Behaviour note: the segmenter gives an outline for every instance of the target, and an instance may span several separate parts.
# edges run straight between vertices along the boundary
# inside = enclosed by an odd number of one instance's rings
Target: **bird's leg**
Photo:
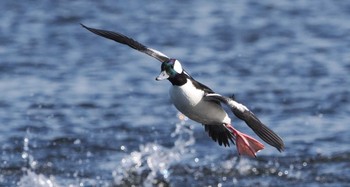
[[[232,126],[229,124],[225,124],[225,127],[235,136],[236,142],[236,146],[238,151],[240,155],[245,155],[253,157],[256,157],[256,153],[261,150],[264,149],[264,145],[255,139],[246,134],[243,133],[237,130]]]

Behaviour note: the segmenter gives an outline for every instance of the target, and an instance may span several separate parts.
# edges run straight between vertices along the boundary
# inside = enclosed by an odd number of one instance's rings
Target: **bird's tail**
[[[255,139],[246,134],[243,133],[237,130],[233,127],[230,125],[225,125],[228,130],[235,136],[236,142],[236,146],[239,154],[242,155],[248,155],[246,156],[256,157],[256,153],[261,150],[264,149],[264,145]]]

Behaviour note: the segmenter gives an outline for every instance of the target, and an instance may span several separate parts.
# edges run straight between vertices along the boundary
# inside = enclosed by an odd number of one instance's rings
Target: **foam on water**
[[[176,139],[173,147],[168,148],[160,145],[156,143],[148,143],[144,145],[141,145],[139,151],[135,151],[126,156],[121,160],[120,165],[114,172],[113,170],[114,183],[117,185],[124,185],[137,184],[145,186],[151,186],[155,184],[165,184],[169,183],[169,175],[171,175],[170,167],[175,163],[178,163],[180,159],[184,159],[192,154],[188,154],[194,151],[190,148],[195,142],[192,127],[185,124],[186,118],[179,113],[179,117],[182,121],[176,124],[176,130],[170,135]]]
[[[240,185],[244,185],[255,184],[259,186],[270,186],[272,183],[281,184],[287,180],[290,184],[294,184],[298,181],[309,177],[319,181],[333,182],[333,180],[339,180],[345,183],[347,182],[346,175],[342,178],[334,179],[325,175],[330,168],[325,169],[323,162],[334,162],[342,168],[349,158],[348,154],[341,154],[334,157],[318,157],[306,159],[301,159],[293,157],[284,157],[284,160],[267,156],[263,156],[253,159],[238,156],[232,153],[219,159],[215,155],[211,155],[209,150],[205,150],[204,156],[199,158],[200,152],[197,148],[195,142],[193,127],[187,124],[185,116],[179,115],[181,122],[177,123],[174,131],[170,137],[175,139],[174,145],[170,147],[166,147],[156,143],[148,143],[140,145],[139,150],[131,152],[122,158],[117,166],[111,173],[112,179],[105,181],[95,178],[85,177],[74,175],[74,179],[68,181],[63,179],[59,176],[38,172],[41,163],[33,157],[33,150],[30,149],[31,132],[27,130],[25,137],[23,139],[23,150],[20,157],[25,161],[26,165],[22,169],[23,174],[18,182],[16,183],[18,187],[54,187],[67,186],[71,187],[80,186],[130,186],[134,185],[149,186],[176,186],[187,184],[185,181],[195,181],[199,184],[206,185],[222,186],[223,184]],[[307,171],[310,167],[315,169],[316,173]],[[119,162],[115,160],[111,162]]]
[[[37,174],[34,172],[26,168],[25,173],[27,173],[23,176],[21,178],[17,185],[19,186],[17,187],[58,187],[62,186],[58,184],[55,178],[56,177],[51,176],[47,177],[45,175],[41,174]]]
[[[27,130],[26,135],[23,140],[23,151],[21,155],[22,159],[27,163],[27,166],[22,168],[24,175],[22,176],[17,184],[18,187],[60,187],[55,178],[55,177],[50,175],[49,177],[39,173],[39,174],[35,173],[34,171],[37,166],[38,163],[34,158],[30,152],[29,145],[30,141],[29,136],[30,136],[30,132],[31,131]]]

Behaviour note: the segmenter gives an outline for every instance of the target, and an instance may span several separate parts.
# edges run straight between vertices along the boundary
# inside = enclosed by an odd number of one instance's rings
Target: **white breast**
[[[185,115],[191,119],[200,123],[205,124],[211,124],[216,125],[224,123],[229,124],[231,121],[227,114],[220,105],[214,102],[203,100],[204,91],[195,88],[191,81],[187,81],[187,83],[181,86],[172,86],[170,89],[170,96],[173,103],[178,110]]]

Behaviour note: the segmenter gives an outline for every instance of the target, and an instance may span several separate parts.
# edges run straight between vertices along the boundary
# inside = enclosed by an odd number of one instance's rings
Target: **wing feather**
[[[206,97],[219,101],[225,104],[230,107],[231,111],[240,119],[246,122],[247,125],[264,141],[274,147],[281,152],[282,151],[284,150],[284,145],[283,141],[279,136],[260,121],[247,107],[242,104],[237,102],[231,98],[222,96],[218,94],[214,93],[215,94],[207,94]]]
[[[164,62],[169,61],[170,58],[165,55],[162,53],[154,49],[146,47],[146,46],[136,41],[135,40],[120,33],[110,31],[106,30],[96,29],[88,27],[82,24],[81,25],[81,26],[93,33],[95,34],[106,38],[117,42],[123,44],[127,45],[132,48],[144,53],[155,58],[161,62]]]

